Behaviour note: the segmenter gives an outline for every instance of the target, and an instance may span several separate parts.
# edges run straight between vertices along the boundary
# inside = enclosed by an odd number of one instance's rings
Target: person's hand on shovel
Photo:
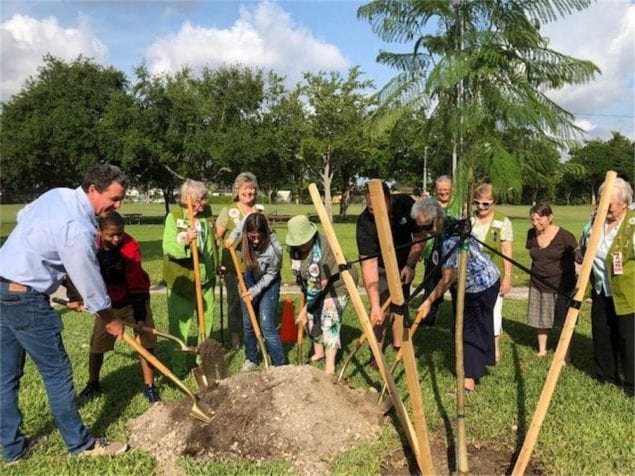
[[[241,294],[244,300],[252,302],[253,301],[253,297],[249,291],[247,291]]]
[[[106,324],[105,328],[108,333],[119,339],[121,339],[123,335],[124,331],[124,326],[121,320],[118,319],[114,319]]]
[[[233,238],[230,236],[226,238],[224,242],[226,248],[228,248],[232,246],[234,242]]]
[[[83,301],[69,301],[67,305],[68,308],[76,312],[84,312],[85,308],[83,304]]]

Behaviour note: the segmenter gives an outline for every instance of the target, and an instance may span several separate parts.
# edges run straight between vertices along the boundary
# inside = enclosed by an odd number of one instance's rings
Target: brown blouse
[[[567,230],[560,228],[552,240],[544,249],[538,245],[535,228],[528,231],[526,245],[532,260],[531,269],[540,279],[531,276],[531,285],[543,292],[556,292],[541,281],[543,281],[557,288],[561,291],[567,293],[574,289],[576,277],[575,272],[575,264],[574,260],[577,243],[574,236]]]

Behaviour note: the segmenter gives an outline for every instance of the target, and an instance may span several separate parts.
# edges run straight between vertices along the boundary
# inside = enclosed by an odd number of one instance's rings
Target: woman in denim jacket
[[[256,369],[259,359],[256,337],[244,301],[249,300],[253,305],[273,366],[285,365],[286,361],[282,345],[278,334],[276,322],[281,280],[280,273],[282,261],[282,248],[275,234],[271,231],[266,217],[261,213],[253,213],[246,216],[241,224],[237,225],[226,242],[227,246],[237,241],[240,236],[240,253],[246,269],[244,275],[247,291],[242,294],[243,300],[242,305],[246,360],[240,371],[250,371]]]

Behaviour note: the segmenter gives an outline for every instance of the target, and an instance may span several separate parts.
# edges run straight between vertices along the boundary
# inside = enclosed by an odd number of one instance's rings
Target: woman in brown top
[[[532,259],[531,270],[538,279],[532,275],[529,288],[528,309],[528,325],[535,328],[537,332],[538,348],[537,356],[542,357],[546,356],[548,335],[555,322],[561,323],[567,308],[569,295],[575,285],[575,252],[577,245],[575,237],[568,231],[553,224],[553,212],[548,203],[542,202],[533,206],[530,211],[530,217],[533,228],[528,231],[526,246]],[[559,290],[556,293],[554,287]]]

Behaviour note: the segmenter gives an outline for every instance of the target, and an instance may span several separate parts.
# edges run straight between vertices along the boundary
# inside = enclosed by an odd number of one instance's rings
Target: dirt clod
[[[212,382],[215,380],[220,380],[226,377],[227,373],[227,365],[225,361],[225,351],[222,345],[214,339],[208,338],[199,345],[199,352],[202,362],[201,367],[208,382]]]
[[[321,371],[309,366],[284,366],[265,371],[240,374],[219,381],[215,388],[202,390],[199,394],[202,403],[214,411],[214,419],[207,425],[188,416],[193,403],[188,399],[155,405],[144,414],[129,423],[131,446],[148,450],[165,466],[173,466],[177,456],[188,455],[200,462],[241,458],[256,462],[276,459],[289,461],[303,474],[328,473],[329,463],[336,454],[360,442],[374,439],[381,427],[383,416],[381,409],[365,400],[363,392],[335,383]]]

